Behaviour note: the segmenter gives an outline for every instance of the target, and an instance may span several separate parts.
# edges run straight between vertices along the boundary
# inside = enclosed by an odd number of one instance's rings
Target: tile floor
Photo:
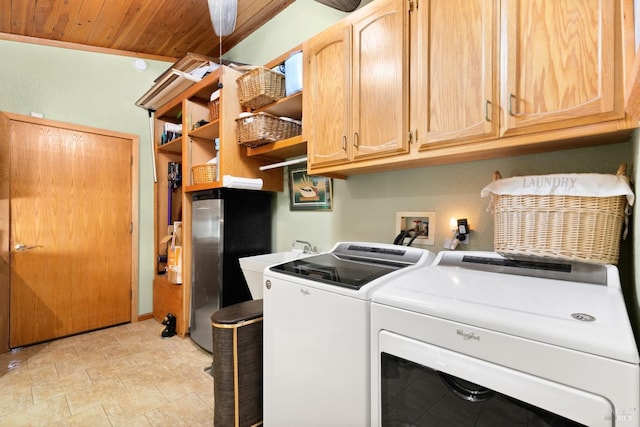
[[[92,332],[24,348],[0,355],[0,426],[209,426],[213,426],[213,379],[204,368],[211,364],[211,355],[202,350],[190,340],[176,336],[165,339],[159,338],[164,326],[152,319]]]

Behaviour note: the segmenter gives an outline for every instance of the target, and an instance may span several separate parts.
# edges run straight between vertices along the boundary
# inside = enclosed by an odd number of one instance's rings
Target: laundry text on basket
[[[549,189],[561,188],[570,189],[574,187],[578,177],[565,177],[543,176],[530,176],[528,177],[523,177],[522,180],[523,184],[523,188],[551,188]]]

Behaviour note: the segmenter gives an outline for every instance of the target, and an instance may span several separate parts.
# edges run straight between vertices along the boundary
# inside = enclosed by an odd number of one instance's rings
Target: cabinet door
[[[412,34],[416,51],[412,58],[413,65],[412,86],[412,127],[416,141],[421,144],[421,149],[448,141],[458,143],[498,137],[499,121],[497,70],[497,24],[498,0],[431,0],[421,4],[414,15],[412,25]]]
[[[408,12],[406,0],[395,0],[383,2],[373,3],[367,14],[353,23],[353,68],[352,93],[353,107],[351,143],[354,149],[354,160],[404,152],[408,152],[408,59]]]
[[[340,164],[350,161],[350,151],[348,141],[350,137],[350,89],[351,69],[350,65],[351,45],[351,25],[343,24],[322,33],[306,42],[303,49],[305,59],[303,72],[304,84],[304,95],[303,100],[304,122],[303,131],[304,137],[308,142],[308,157],[309,165],[314,167]]]
[[[502,0],[502,47],[504,51],[501,100],[503,112],[502,134],[509,135],[569,127],[616,119],[623,117],[623,100],[615,94],[623,91],[616,88],[621,84],[620,22],[619,1],[585,0]]]

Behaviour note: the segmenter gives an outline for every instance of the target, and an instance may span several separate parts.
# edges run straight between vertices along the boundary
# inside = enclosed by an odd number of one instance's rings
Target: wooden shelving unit
[[[306,142],[299,136],[252,149],[238,144],[236,134],[236,119],[242,110],[237,97],[237,79],[242,73],[232,68],[223,66],[188,88],[158,109],[155,116],[156,165],[158,173],[158,181],[156,185],[155,234],[156,275],[154,281],[154,319],[161,321],[169,310],[178,318],[177,333],[182,336],[188,334],[191,293],[191,193],[199,191],[222,187],[222,176],[227,175],[262,179],[264,191],[283,191],[283,169],[260,170],[260,166],[306,154]],[[171,212],[172,221],[182,221],[182,284],[171,283],[165,274],[161,274],[163,266],[157,257],[166,253],[166,244],[160,242],[168,233],[168,212]],[[277,116],[289,117],[298,120],[302,119],[302,93],[300,92],[258,110]],[[220,141],[219,162],[220,173],[215,182],[194,184],[190,168],[205,163],[216,156],[214,141],[218,137]],[[169,162],[181,163],[182,179],[180,187],[172,192],[172,205],[169,206],[169,183],[167,172]],[[182,136],[161,145],[164,123],[182,124]],[[219,116],[210,122],[208,103],[212,93],[219,90]],[[285,54],[279,60],[281,64],[289,55]]]

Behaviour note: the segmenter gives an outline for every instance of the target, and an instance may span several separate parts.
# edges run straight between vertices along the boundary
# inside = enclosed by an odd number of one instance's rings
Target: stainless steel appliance
[[[221,188],[193,193],[192,198],[192,264],[190,334],[191,339],[207,351],[212,352],[212,340],[211,315],[220,308],[252,299],[240,268],[238,258],[267,253],[271,251],[271,231],[272,193],[260,191]]]
[[[510,260],[492,252],[441,252],[431,266],[408,272],[373,294],[371,312],[372,356],[372,425],[389,427],[434,425],[465,426],[639,426],[640,379],[639,356],[622,295],[618,271],[614,266],[541,259]]]
[[[266,426],[289,427],[309,426],[320,427],[369,427],[370,365],[369,317],[371,293],[403,272],[432,261],[436,255],[417,248],[385,244],[340,242],[328,253],[298,259],[266,269],[264,275],[264,384],[264,422]]]

